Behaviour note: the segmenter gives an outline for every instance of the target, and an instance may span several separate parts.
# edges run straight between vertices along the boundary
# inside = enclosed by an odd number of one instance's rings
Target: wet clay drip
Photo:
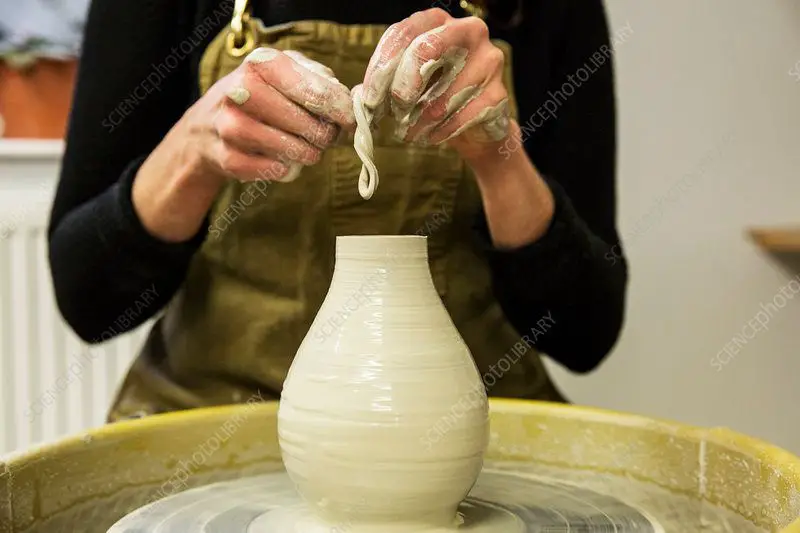
[[[371,127],[373,114],[363,102],[362,92],[363,86],[357,86],[352,91],[354,111],[357,127],[354,138],[354,147],[363,164],[360,174],[358,186],[360,195],[366,200],[370,199],[378,186],[379,180],[378,170],[373,160],[374,148]]]

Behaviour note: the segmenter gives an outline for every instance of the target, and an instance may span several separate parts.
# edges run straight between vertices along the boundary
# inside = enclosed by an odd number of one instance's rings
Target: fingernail
[[[376,91],[371,87],[362,88],[362,101],[367,105],[372,105],[374,99],[376,95]]]
[[[385,100],[386,94],[381,94],[376,87],[370,86],[365,90],[365,94],[363,98],[364,102],[369,108],[374,109],[380,106]]]
[[[405,142],[408,131],[408,127],[401,124],[394,129],[392,135],[393,139],[400,142]]]
[[[246,57],[244,61],[248,63],[253,63],[258,64],[274,60],[276,58],[280,55],[280,52],[274,49],[263,47],[261,47],[254,50]]]
[[[242,87],[234,87],[229,89],[226,95],[229,99],[238,105],[242,105],[247,102],[251,98],[251,94],[246,88]]]
[[[302,164],[291,164],[288,171],[282,178],[278,179],[282,183],[288,183],[296,180],[303,168]]]
[[[404,118],[409,115],[414,106],[406,106],[392,99],[391,108],[395,120],[400,121]]]

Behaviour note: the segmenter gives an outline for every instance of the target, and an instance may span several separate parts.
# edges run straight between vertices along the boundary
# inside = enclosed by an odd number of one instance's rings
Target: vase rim
[[[355,255],[360,256],[371,256],[396,255],[412,257],[427,255],[427,237],[418,235],[351,235],[347,236],[336,236],[336,253],[338,257]]]
[[[427,239],[427,236],[421,235],[344,235],[340,236],[336,236],[337,240],[356,240],[354,239],[363,240],[386,239]]]

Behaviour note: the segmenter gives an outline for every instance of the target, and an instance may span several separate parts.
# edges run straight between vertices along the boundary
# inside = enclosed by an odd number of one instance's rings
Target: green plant
[[[50,43],[44,39],[38,38],[33,38],[28,40],[21,46],[13,49],[5,50],[0,50],[0,58],[8,64],[12,68],[22,70],[31,67],[42,54]]]

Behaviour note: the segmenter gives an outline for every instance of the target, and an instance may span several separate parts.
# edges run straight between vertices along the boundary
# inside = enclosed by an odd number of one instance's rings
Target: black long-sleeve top
[[[117,319],[146,289],[157,299],[128,323],[131,330],[159,312],[180,288],[191,259],[205,237],[206,224],[195,237],[184,243],[165,243],[148,233],[138,219],[131,201],[131,186],[139,165],[198,96],[198,63],[204,47],[230,22],[233,0],[93,0],[89,13],[62,168],[49,226],[49,258],[58,306],[66,321],[86,342],[99,342],[114,322],[114,333],[121,333]],[[525,18],[517,28],[490,27],[492,34],[513,46],[513,70],[525,151],[554,191],[556,214],[546,234],[536,243],[511,251],[493,250],[484,216],[479,213],[475,229],[485,239],[496,294],[509,320],[521,332],[528,332],[546,315],[555,323],[544,335],[536,335],[536,347],[573,371],[586,372],[595,368],[615,344],[623,324],[627,271],[616,228],[615,162],[616,156],[615,101],[610,37],[602,0],[524,0]],[[268,25],[292,20],[322,19],[345,23],[393,23],[430,6],[428,0],[255,0],[252,13]],[[437,1],[455,16],[464,16],[454,0]],[[158,88],[142,83],[158,71]],[[199,41],[197,27],[212,29]]]

